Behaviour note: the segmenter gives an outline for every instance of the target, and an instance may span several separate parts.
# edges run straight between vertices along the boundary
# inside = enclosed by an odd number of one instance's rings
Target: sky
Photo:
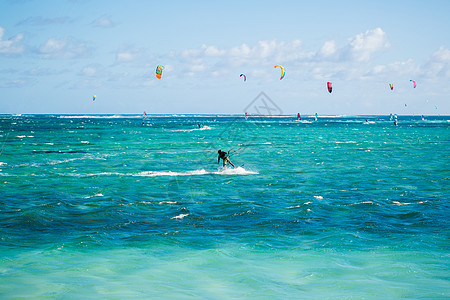
[[[279,114],[360,115],[381,115],[393,113],[401,115],[450,115],[450,0],[413,1],[386,1],[382,0],[352,1],[241,1],[161,1],[19,0],[0,0],[0,114],[89,114],[190,113],[210,113],[215,114],[242,113],[263,92],[279,110]],[[165,66],[160,80],[155,77],[157,65]],[[280,81],[280,69],[274,65],[282,65],[287,75]],[[327,82],[333,82],[332,94],[327,92]],[[246,82],[239,74],[246,74]],[[416,89],[410,80],[416,80]]]

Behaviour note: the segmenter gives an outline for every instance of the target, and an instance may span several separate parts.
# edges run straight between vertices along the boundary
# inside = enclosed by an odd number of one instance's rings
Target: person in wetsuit
[[[220,163],[220,159],[224,160],[223,161],[223,167],[225,167],[227,163],[227,162],[231,164],[233,167],[234,168],[235,168],[234,164],[231,162],[229,158],[227,153],[220,150],[218,150],[218,163]]]

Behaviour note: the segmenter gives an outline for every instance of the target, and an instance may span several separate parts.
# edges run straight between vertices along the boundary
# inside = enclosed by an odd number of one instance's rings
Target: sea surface
[[[399,116],[398,127],[386,116],[318,116],[296,121],[294,116],[254,116],[212,115],[136,115],[0,115],[0,299],[364,299],[450,299],[450,117]],[[236,168],[224,168],[217,161],[217,149],[229,151]]]

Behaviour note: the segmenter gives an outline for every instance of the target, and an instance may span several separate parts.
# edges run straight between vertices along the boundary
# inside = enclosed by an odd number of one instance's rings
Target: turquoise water
[[[290,299],[351,298],[426,298],[441,299],[450,297],[450,191],[450,137],[448,117],[400,117],[397,127],[385,116],[355,117],[319,117],[318,121],[296,122],[294,116],[274,117],[251,117],[246,121],[240,116],[166,116],[162,115],[148,116],[142,125],[142,116],[116,116],[2,115],[0,122],[0,298],[5,299],[79,299],[106,298],[110,299],[189,298],[225,299],[236,298]],[[217,149],[231,150],[231,160],[238,169],[223,169],[217,162]]]

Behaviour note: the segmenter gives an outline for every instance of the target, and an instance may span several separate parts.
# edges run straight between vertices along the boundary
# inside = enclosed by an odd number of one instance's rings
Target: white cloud
[[[39,55],[43,58],[54,59],[65,59],[80,58],[89,56],[91,51],[84,43],[75,41],[69,38],[58,39],[50,38],[45,44],[40,47],[38,51]]]
[[[364,33],[365,34],[361,33],[350,39],[348,45],[344,48],[342,53],[343,57],[360,62],[369,60],[375,52],[385,49],[389,48],[390,44],[386,34],[381,28],[377,28],[373,30],[368,30]]]
[[[391,79],[395,77],[402,77],[415,76],[419,73],[419,69],[412,59],[407,59],[409,60],[403,61],[390,63],[385,65],[376,65],[372,67],[368,67],[368,71],[363,75],[368,78],[373,77]]]
[[[337,49],[335,41],[328,41],[324,43],[324,44],[321,48],[318,53],[319,57],[329,57],[335,54],[337,50]]]
[[[432,56],[434,60],[446,62],[450,62],[450,50],[446,48],[441,46],[439,50],[432,55],[434,56]]]
[[[263,58],[267,58],[274,55],[276,50],[279,48],[276,41],[259,41],[257,45],[254,47],[253,52],[256,56],[256,57]]]
[[[5,29],[2,27],[0,27],[0,54],[18,54],[23,52],[24,51],[24,47],[23,46],[19,44],[23,37],[23,35],[19,34],[12,38],[8,40],[3,40],[3,37]]]
[[[440,47],[436,52],[432,54],[430,58],[421,66],[421,70],[426,77],[434,78],[437,77],[450,77],[450,50],[444,47]]]
[[[213,46],[208,46],[204,45],[201,47],[205,49],[204,50],[205,55],[213,57],[221,56],[227,53],[226,52],[225,50],[219,50],[217,47]]]
[[[384,80],[413,76],[419,78],[450,77],[450,50],[444,47],[439,48],[423,65],[418,64],[411,58],[398,61],[393,61],[382,64],[372,59],[376,54],[389,49],[390,45],[387,35],[381,28],[375,28],[349,38],[347,43],[339,47],[337,42],[333,40],[326,41],[317,49],[307,49],[301,40],[295,39],[290,41],[264,40],[251,44],[245,43],[228,47],[222,47],[204,44],[197,48],[183,50],[177,54],[172,52],[159,60],[176,65],[177,72],[171,72],[172,76],[180,76],[212,78],[222,76],[227,78],[237,73],[245,73],[252,78],[257,78],[262,81],[271,79],[274,64],[282,64],[286,69],[287,77],[296,80],[367,80],[371,79]],[[123,49],[118,53],[117,61],[130,61],[135,59],[138,52],[128,49]]]
[[[45,45],[40,48],[41,53],[52,53],[61,51],[67,44],[67,40],[63,40],[49,39]]]
[[[291,67],[302,68],[303,77],[308,71],[312,77],[338,76],[353,77],[369,73],[370,64],[360,65],[349,65],[353,63],[368,62],[374,54],[390,47],[387,35],[380,27],[357,35],[349,39],[347,44],[340,48],[335,41],[326,41],[320,49],[314,51],[304,48],[302,41],[297,38],[289,42],[270,40],[259,41],[252,46],[246,43],[228,48],[222,48],[212,45],[203,45],[196,49],[187,49],[181,52],[181,62],[187,65],[194,64],[203,66],[201,72],[218,72],[222,74],[227,73],[225,67],[230,72],[235,68],[256,68],[279,64],[284,64]],[[189,67],[184,67],[192,75],[201,70]],[[371,71],[379,73],[383,71],[379,68]],[[333,62],[332,66],[329,62]]]
[[[229,48],[222,49],[213,45],[203,45],[199,48],[195,49],[186,49],[181,52],[181,63],[186,65],[185,70],[189,71],[189,76],[194,76],[196,72],[210,72],[209,75],[217,76],[217,74],[224,74],[232,72],[231,69],[239,67],[250,67],[254,68],[264,66],[294,62],[298,60],[306,60],[313,56],[314,53],[303,49],[302,44],[300,40],[294,40],[290,42],[278,42],[274,39],[269,41],[258,41],[255,45],[251,46],[245,43]],[[201,68],[191,67],[194,65],[201,66]]]

